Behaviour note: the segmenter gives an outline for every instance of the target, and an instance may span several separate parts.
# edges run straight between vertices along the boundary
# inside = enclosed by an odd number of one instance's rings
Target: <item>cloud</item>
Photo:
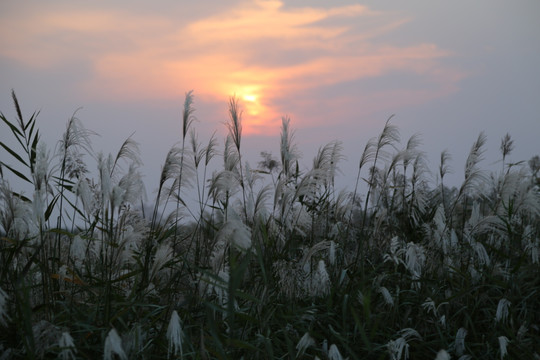
[[[194,89],[199,99],[210,102],[225,101],[232,93],[244,100],[244,132],[249,133],[278,133],[281,114],[292,111],[280,107],[283,100],[298,97],[301,104],[303,94],[342,83],[383,76],[393,72],[406,72],[434,84],[429,90],[419,89],[408,92],[406,83],[388,90],[389,94],[399,95],[396,104],[421,102],[451,93],[462,75],[441,65],[441,59],[452,55],[434,44],[391,44],[378,41],[381,35],[394,31],[410,20],[374,11],[363,5],[336,6],[328,8],[304,7],[285,7],[281,1],[259,1],[238,3],[227,10],[193,19],[173,13],[140,14],[128,9],[108,11],[102,9],[80,10],[73,8],[62,10],[44,8],[23,18],[4,19],[0,29],[5,35],[9,28],[18,26],[21,30],[1,42],[0,55],[17,60],[29,66],[44,69],[72,62],[83,62],[93,69],[93,76],[77,86],[77,90],[95,98],[113,98],[126,101],[148,99],[181,98],[186,90]],[[393,106],[390,100],[386,99],[385,106]],[[383,96],[364,94],[376,99]]]

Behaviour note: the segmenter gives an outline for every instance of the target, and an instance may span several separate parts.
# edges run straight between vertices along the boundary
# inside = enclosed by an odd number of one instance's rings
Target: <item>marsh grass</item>
[[[14,137],[15,148],[2,141],[0,197],[0,346],[1,358],[102,358],[270,359],[277,358],[362,359],[445,359],[540,358],[540,264],[540,186],[538,157],[516,164],[506,162],[515,144],[507,134],[501,142],[501,171],[489,174],[480,167],[486,138],[480,133],[465,162],[463,184],[449,189],[443,181],[450,170],[451,156],[444,150],[433,184],[417,134],[401,145],[398,129],[388,119],[380,134],[368,142],[360,158],[354,191],[337,191],[334,184],[343,155],[341,142],[335,141],[321,147],[310,168],[302,171],[290,119],[283,117],[278,161],[266,152],[257,169],[242,161],[242,108],[235,97],[229,101],[228,135],[220,155],[215,135],[204,146],[194,130],[193,92],[186,93],[179,143],[166,154],[155,199],[145,199],[137,144],[130,136],[112,156],[93,152],[91,136],[74,114],[54,152],[39,137],[38,112],[25,119],[14,92],[15,121],[0,113],[4,132]],[[192,207],[183,199],[186,192],[195,193],[199,203]],[[32,189],[26,193],[12,186],[23,183]],[[210,173],[210,165],[221,160],[221,168]],[[150,215],[143,212],[147,201],[153,206]],[[366,182],[366,194],[360,194],[360,182]]]

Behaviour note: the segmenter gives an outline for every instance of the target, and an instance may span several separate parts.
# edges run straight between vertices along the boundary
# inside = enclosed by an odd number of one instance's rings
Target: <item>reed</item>
[[[140,157],[136,141],[129,136],[114,155],[95,153],[91,145],[92,131],[86,130],[75,114],[68,120],[65,132],[52,152],[39,135],[39,112],[25,118],[19,101],[13,91],[14,121],[0,112],[2,125],[0,180],[0,359],[21,358],[237,359],[306,358],[333,359],[403,359],[540,358],[540,278],[540,188],[538,155],[520,163],[508,160],[515,145],[508,134],[501,140],[501,170],[489,173],[480,166],[487,138],[480,133],[465,161],[465,176],[461,185],[449,189],[446,179],[452,158],[443,150],[434,185],[418,134],[401,145],[399,131],[388,118],[380,135],[371,138],[360,156],[356,184],[351,191],[334,188],[344,153],[339,140],[322,145],[310,165],[303,168],[289,117],[282,120],[278,161],[266,151],[258,168],[242,162],[242,104],[234,97],[229,100],[228,135],[220,157],[215,135],[201,142],[194,127],[194,93],[186,93],[179,140],[165,156],[150,214],[143,213],[147,200],[140,172]],[[186,189],[194,190],[198,203],[191,205],[183,200]],[[367,182],[365,195],[360,193],[360,180]]]

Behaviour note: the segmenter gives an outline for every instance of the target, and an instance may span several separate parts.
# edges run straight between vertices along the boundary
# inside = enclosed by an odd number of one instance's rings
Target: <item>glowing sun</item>
[[[248,102],[256,102],[257,98],[257,96],[255,95],[248,94],[243,96],[243,99]]]

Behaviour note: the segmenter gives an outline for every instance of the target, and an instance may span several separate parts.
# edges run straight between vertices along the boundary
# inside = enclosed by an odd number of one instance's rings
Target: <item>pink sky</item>
[[[0,110],[7,114],[10,108],[10,89],[15,88],[28,112],[41,108],[54,133],[60,133],[66,120],[77,107],[85,107],[78,115],[92,129],[110,137],[105,143],[119,143],[135,130],[147,162],[160,162],[175,139],[170,132],[179,132],[179,108],[186,91],[195,90],[198,125],[204,137],[216,130],[223,134],[228,96],[236,94],[244,106],[244,135],[251,138],[252,143],[270,147],[276,154],[281,116],[289,114],[304,146],[317,147],[336,138],[344,141],[348,159],[354,164],[359,150],[369,137],[376,136],[388,116],[396,114],[396,122],[406,136],[421,131],[428,151],[440,152],[448,147],[459,160],[481,130],[486,130],[496,152],[500,138],[508,131],[515,137],[517,147],[526,158],[540,152],[540,147],[533,133],[540,134],[540,70],[540,45],[536,38],[540,31],[540,7],[537,1],[498,2],[485,0],[476,2],[455,1],[437,5],[420,1],[402,2],[308,1],[211,1],[200,4],[184,1],[119,1],[113,2],[32,1],[3,3],[0,7]]]

